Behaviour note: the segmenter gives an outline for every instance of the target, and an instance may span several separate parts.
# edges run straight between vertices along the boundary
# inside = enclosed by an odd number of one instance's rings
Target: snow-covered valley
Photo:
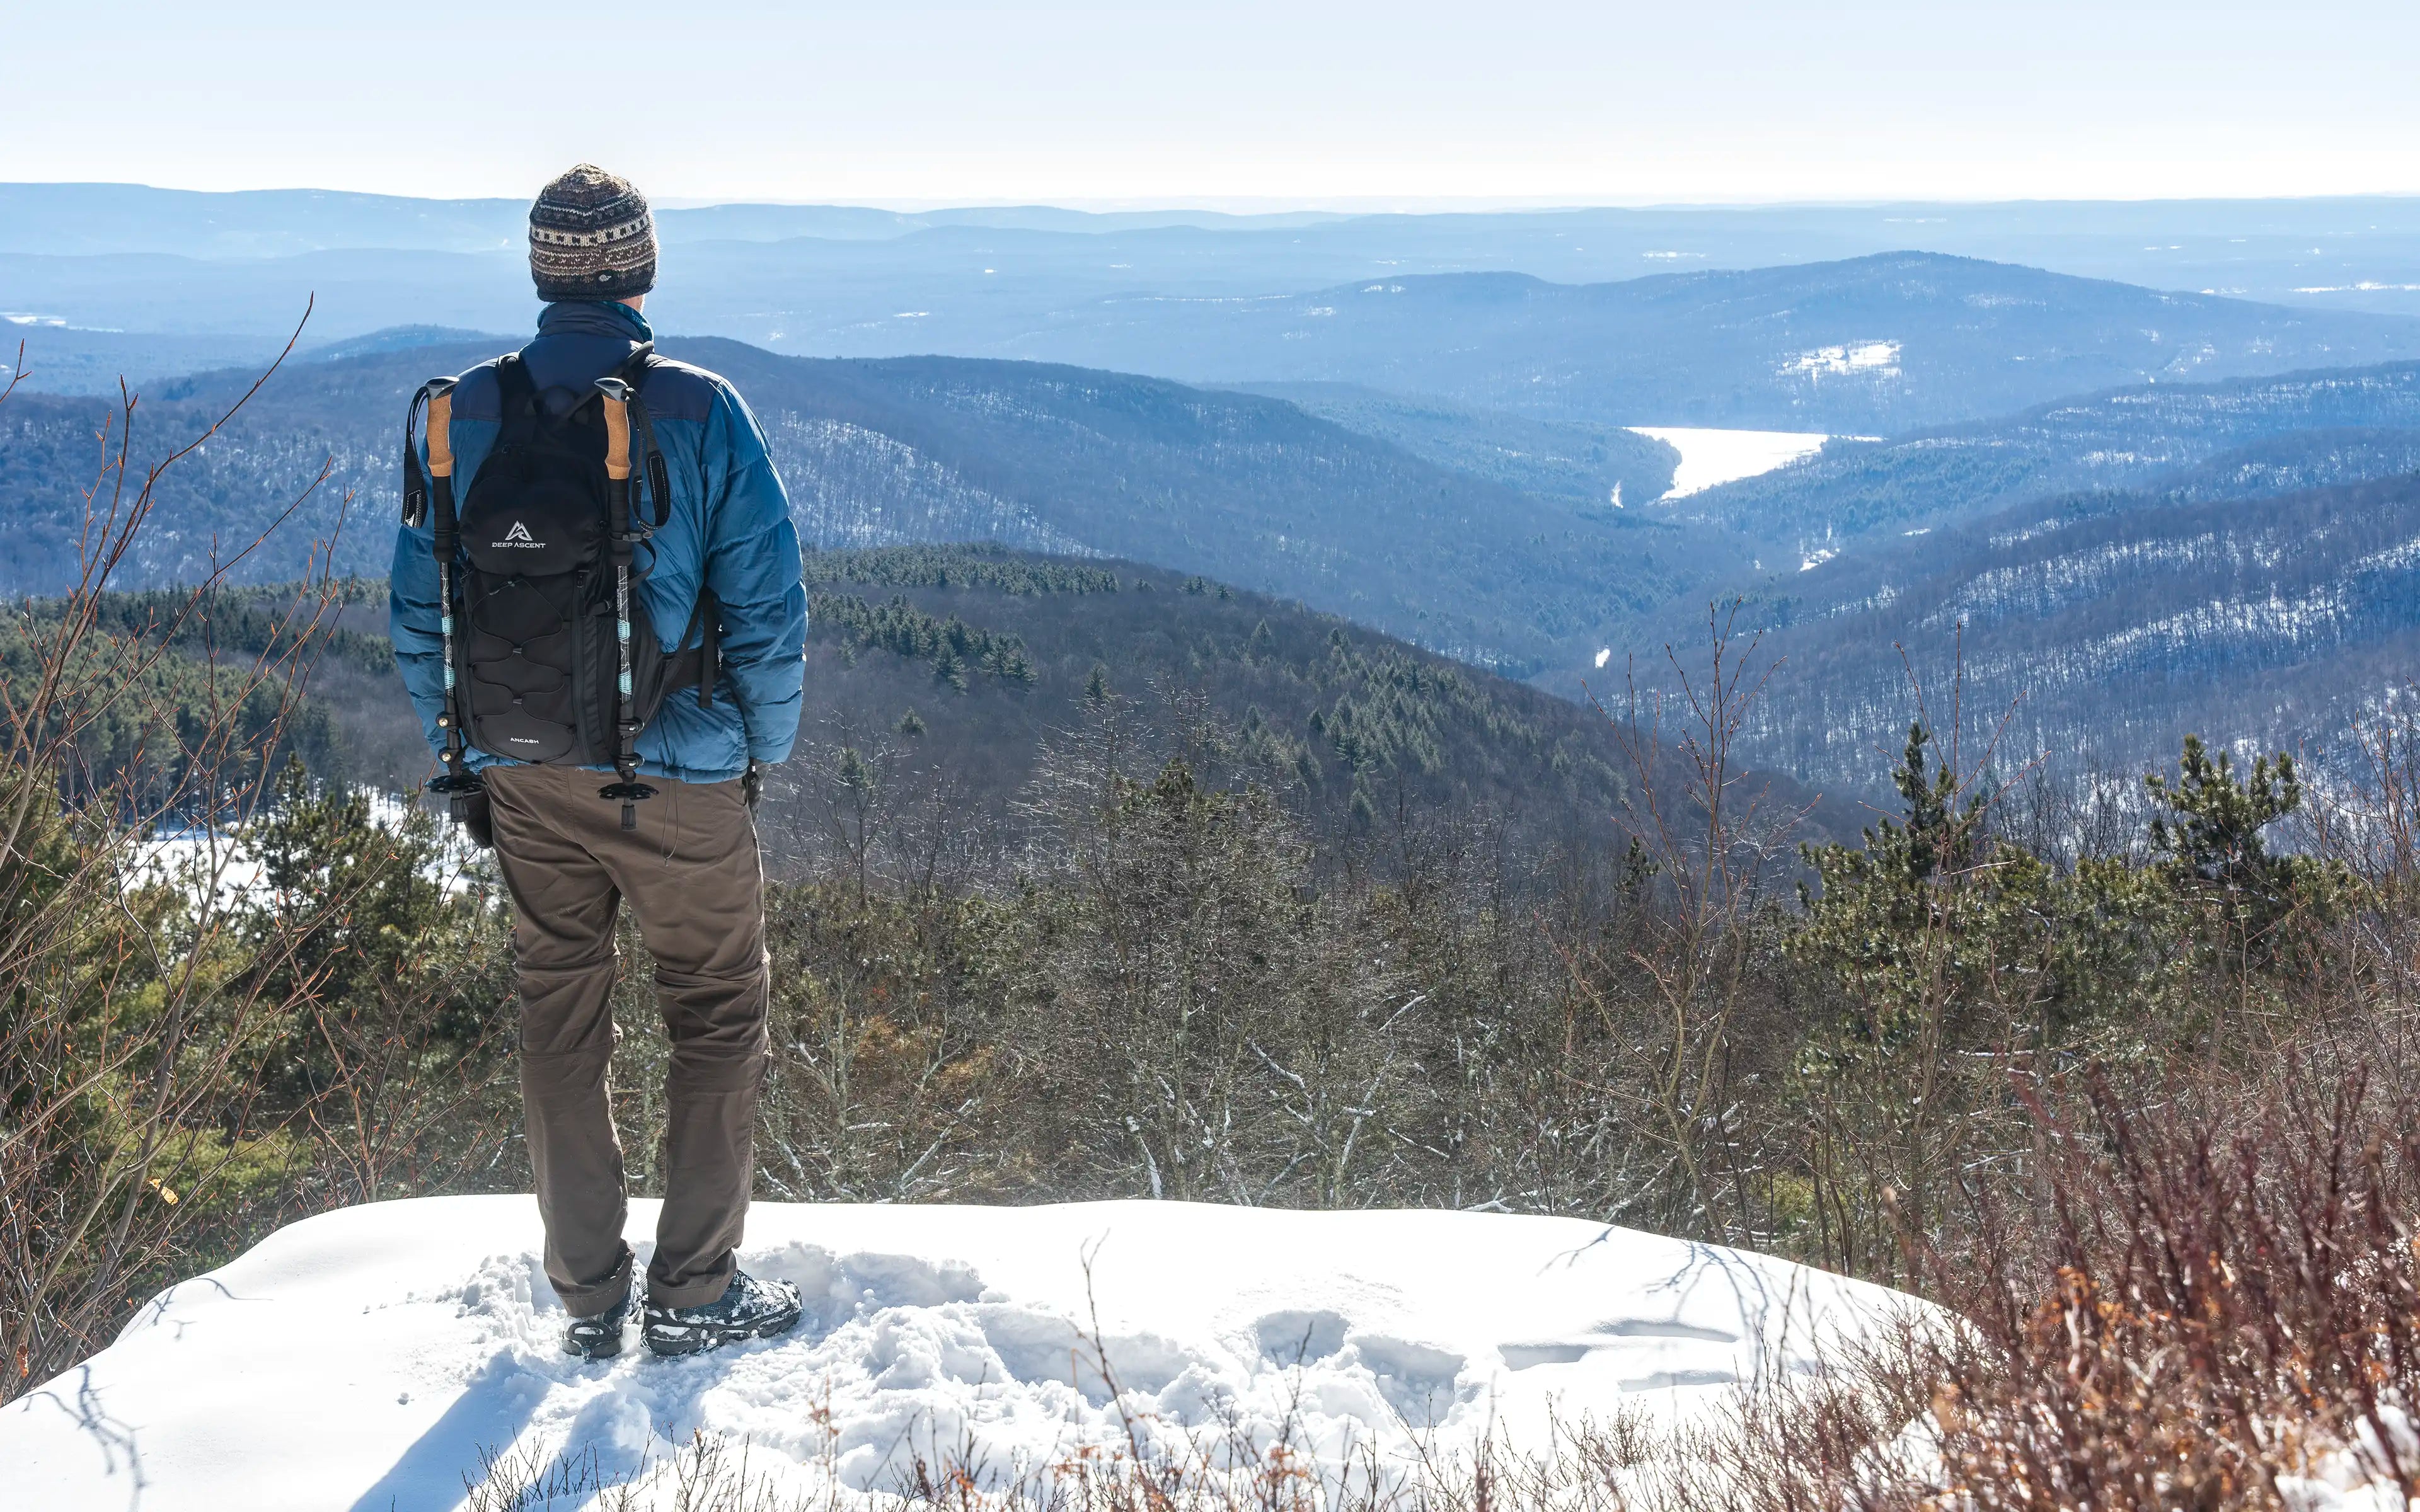
[[[1569,1219],[1445,1211],[1309,1212],[1141,1201],[1012,1208],[758,1204],[742,1264],[800,1284],[808,1317],[793,1335],[682,1362],[650,1358],[636,1343],[617,1360],[582,1364],[560,1352],[561,1308],[540,1270],[537,1213],[527,1196],[468,1196],[377,1203],[293,1224],[221,1270],[173,1288],[141,1310],[111,1349],[0,1411],[0,1447],[17,1512],[119,1507],[168,1512],[457,1506],[487,1451],[544,1458],[593,1449],[606,1466],[631,1466],[698,1430],[748,1443],[752,1468],[794,1492],[836,1480],[845,1500],[892,1488],[910,1455],[968,1451],[1003,1474],[1057,1462],[1085,1446],[1242,1431],[1262,1445],[1281,1435],[1331,1470],[1359,1451],[1400,1464],[1421,1442],[1544,1449],[1556,1424],[1636,1412],[1667,1424],[1718,1412],[1742,1383],[1818,1373],[1844,1346],[1920,1304],[1883,1288],[1761,1257]],[[657,1204],[637,1202],[628,1231],[644,1262]]]

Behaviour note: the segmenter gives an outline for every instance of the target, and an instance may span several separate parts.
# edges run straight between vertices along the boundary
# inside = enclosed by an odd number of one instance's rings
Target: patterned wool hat
[[[590,163],[580,163],[548,185],[530,208],[530,261],[538,298],[547,301],[568,300],[618,300],[648,292],[654,285],[657,258],[655,228],[647,200],[631,183]]]

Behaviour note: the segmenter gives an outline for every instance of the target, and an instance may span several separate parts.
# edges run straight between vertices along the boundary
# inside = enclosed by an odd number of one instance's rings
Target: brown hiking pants
[[[628,1288],[632,1257],[621,1235],[627,1216],[624,1163],[611,1111],[607,1068],[616,1037],[610,1002],[618,964],[614,934],[618,903],[627,898],[650,955],[672,1057],[665,1087],[664,1196],[647,1283],[648,1300],[666,1306],[701,1306],[722,1295],[742,1234],[752,1175],[752,1124],[768,1053],[766,1017],[769,985],[756,833],[739,781],[698,785],[656,777],[657,796],[637,805],[638,828],[620,829],[620,804],[597,796],[609,776],[567,767],[515,766],[488,769],[496,856],[515,910],[514,955],[521,1011],[520,1057],[526,1135],[546,1236],[545,1269],[571,1316],[597,1316],[616,1306]]]

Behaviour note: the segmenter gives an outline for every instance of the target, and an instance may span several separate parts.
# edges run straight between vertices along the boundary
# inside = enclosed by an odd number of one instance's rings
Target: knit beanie
[[[555,179],[541,192],[530,211],[530,262],[538,298],[546,301],[571,300],[610,301],[644,294],[653,287],[657,259],[655,228],[647,200],[631,183],[590,163],[580,163]]]

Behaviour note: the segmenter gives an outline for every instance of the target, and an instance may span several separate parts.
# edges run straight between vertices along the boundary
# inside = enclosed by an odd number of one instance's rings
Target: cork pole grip
[[[432,477],[450,477],[454,471],[454,457],[450,443],[451,393],[438,393],[429,397],[427,407],[427,448],[429,471]]]
[[[608,394],[602,399],[608,441],[606,467],[608,477],[613,480],[626,480],[630,476],[629,447],[629,430],[627,401]]]

